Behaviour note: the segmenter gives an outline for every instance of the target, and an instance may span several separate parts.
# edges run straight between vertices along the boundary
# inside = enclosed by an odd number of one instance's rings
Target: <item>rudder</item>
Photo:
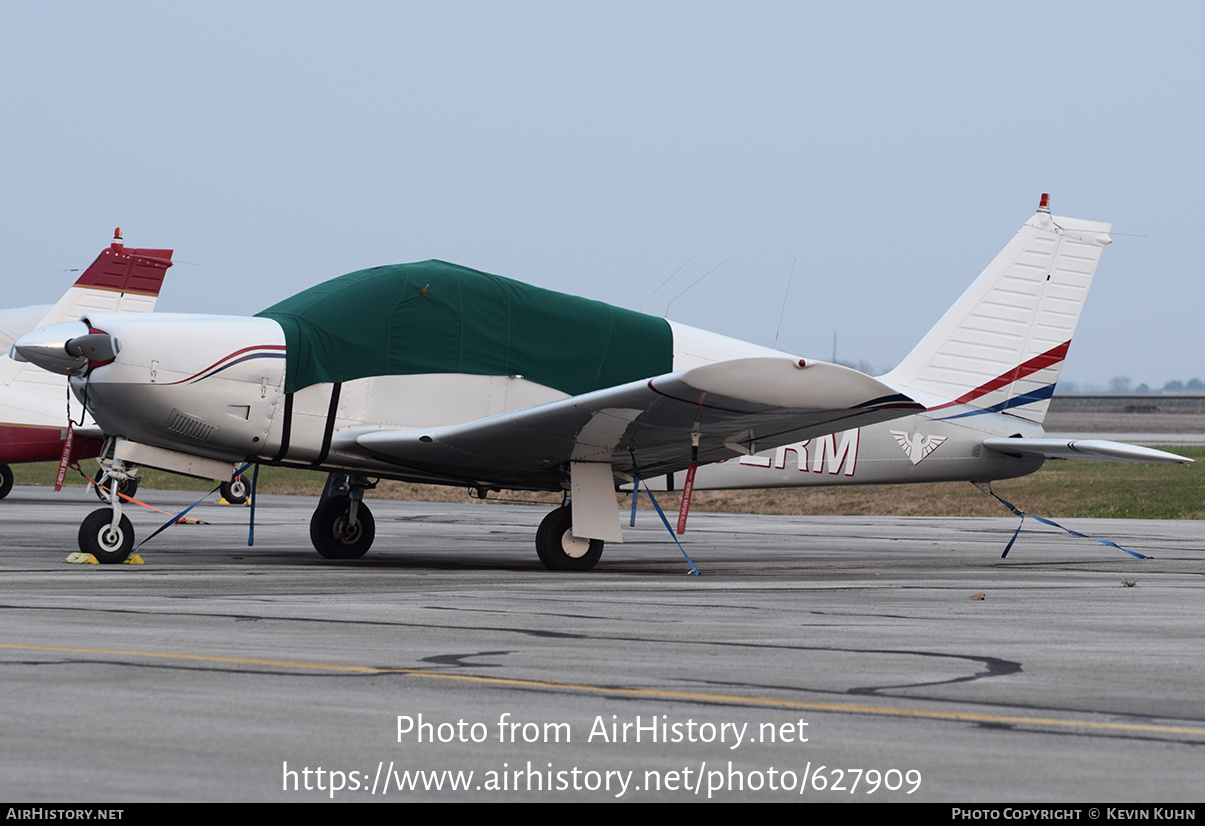
[[[1111,242],[1108,223],[1051,216],[1045,193],[1038,211],[1025,225],[899,366],[881,378],[888,383],[937,397],[930,411],[967,405],[975,409],[968,412],[951,411],[950,419],[980,412],[1006,412],[1039,424],[1043,421],[1103,248]]]

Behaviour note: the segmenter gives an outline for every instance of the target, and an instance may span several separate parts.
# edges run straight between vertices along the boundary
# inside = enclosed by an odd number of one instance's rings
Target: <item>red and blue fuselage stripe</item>
[[[1064,360],[1070,344],[1070,339],[1039,355],[1034,357],[955,399],[929,409],[930,413],[961,405],[968,405],[995,391],[1044,369],[1058,365]],[[1035,402],[1051,398],[1054,392],[1055,382],[1048,385],[1011,398],[992,406],[949,416],[943,418],[950,419],[986,413],[993,413]]]
[[[187,378],[168,384],[196,383],[241,363],[251,360],[265,358],[273,359],[284,358],[286,347],[282,345],[259,345],[240,349],[220,359],[209,366]]]

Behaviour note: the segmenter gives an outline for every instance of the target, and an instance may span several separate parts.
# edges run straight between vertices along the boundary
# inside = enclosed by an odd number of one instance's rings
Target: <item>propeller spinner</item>
[[[120,343],[114,336],[91,328],[83,322],[76,321],[58,323],[34,330],[21,338],[13,345],[13,357],[18,360],[27,361],[51,372],[68,375],[78,374],[84,371],[90,363],[111,361],[120,350]]]

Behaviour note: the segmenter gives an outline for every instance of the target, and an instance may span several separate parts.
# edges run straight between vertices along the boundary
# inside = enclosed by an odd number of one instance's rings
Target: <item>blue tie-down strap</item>
[[[699,575],[699,571],[679,541],[673,528],[646,483],[645,490],[662,522],[691,568],[689,575]],[[635,472],[635,482],[633,490],[633,498],[631,524],[635,524],[636,498],[639,492],[640,474],[633,461]]]
[[[981,486],[981,490],[983,490],[995,498],[1016,515],[1020,517],[1021,521],[1002,554],[1001,558],[1006,558],[1017,538],[1024,524],[1024,519],[1028,517],[1042,523],[1062,530],[1074,536],[1091,540],[1104,545],[1113,547],[1139,559],[1149,559],[1150,557],[1124,548],[1114,542],[1093,537],[1065,527],[1051,520],[1027,513],[1021,510],[995,493],[990,487],[985,488]]]
[[[629,527],[635,527],[636,514],[637,510],[637,502],[640,486],[640,478],[638,474],[634,478]]]
[[[254,464],[251,490],[248,546],[253,546],[257,487],[258,471],[258,464]]]
[[[135,547],[132,552],[136,551],[156,536],[172,525],[177,523],[180,519],[210,496],[221,488],[221,482],[220,484],[208,492],[198,500],[176,515],[172,517],[165,523],[139,543]],[[236,477],[252,466],[253,463],[249,463],[234,473]]]

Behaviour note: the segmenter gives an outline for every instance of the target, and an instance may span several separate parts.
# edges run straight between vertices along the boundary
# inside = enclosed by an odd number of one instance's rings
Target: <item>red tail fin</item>
[[[158,295],[167,269],[172,266],[172,250],[154,249],[127,249],[123,246],[119,228],[110,247],[102,251],[95,261],[86,269],[76,282],[75,286],[95,288],[154,296]]]

